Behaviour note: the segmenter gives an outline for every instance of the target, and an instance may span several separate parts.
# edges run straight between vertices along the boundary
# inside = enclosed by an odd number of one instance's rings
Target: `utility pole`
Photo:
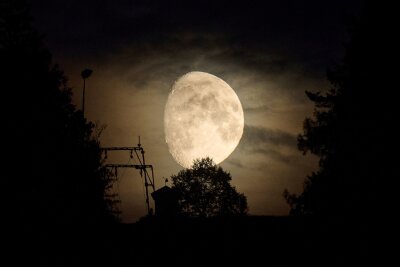
[[[86,78],[87,78],[91,75],[93,71],[90,69],[86,69],[81,72],[81,76],[83,79],[83,89],[82,106],[82,111],[84,117],[85,103],[85,84]]]
[[[134,147],[109,147],[101,148],[101,150],[104,154],[104,158],[107,159],[107,153],[111,151],[130,151],[130,157],[133,158],[133,152],[135,153],[136,157],[140,164],[107,164],[104,166],[114,169],[116,173],[118,168],[134,168],[140,170],[140,176],[143,178],[145,187],[147,211],[149,215],[151,215],[151,211],[149,199],[149,191],[148,187],[151,187],[152,191],[155,192],[154,174],[153,165],[146,165],[144,156],[145,152],[143,148],[140,143],[140,136],[138,146]],[[151,169],[151,173],[148,172],[147,169]]]

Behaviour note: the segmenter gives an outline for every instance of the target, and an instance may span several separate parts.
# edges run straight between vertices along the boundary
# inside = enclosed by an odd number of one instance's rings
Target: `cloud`
[[[264,145],[285,146],[296,148],[296,141],[297,137],[294,134],[280,130],[276,129],[271,129],[257,126],[245,125],[244,129],[243,140],[244,144],[252,147],[259,148],[264,146]]]
[[[230,158],[226,161],[227,163],[239,168],[246,168],[246,165],[242,163],[239,159],[235,158]]]
[[[292,163],[295,159],[296,158],[292,155],[286,155],[282,153],[277,150],[269,148],[265,149],[261,148],[257,149],[254,149],[253,152],[256,153],[262,154],[266,156],[281,162],[286,163]]]
[[[296,136],[293,134],[280,130],[257,126],[245,125],[244,129],[244,133],[240,144],[240,148],[244,151],[249,154],[261,154],[266,158],[288,164],[293,162],[298,156]],[[237,165],[242,162],[234,162],[231,164]]]
[[[265,105],[262,105],[258,106],[253,106],[243,107],[244,112],[247,113],[260,113],[271,112],[271,108],[269,106]]]

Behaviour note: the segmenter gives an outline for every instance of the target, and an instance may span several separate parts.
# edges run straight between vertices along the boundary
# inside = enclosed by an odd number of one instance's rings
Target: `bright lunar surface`
[[[191,168],[194,160],[209,157],[217,164],[226,159],[234,150],[238,144],[243,134],[244,120],[242,105],[238,97],[234,91],[226,82],[219,78],[208,73],[196,71],[187,73],[175,81],[168,98],[165,108],[164,119],[165,135],[169,150],[176,161],[182,166],[186,168]]]

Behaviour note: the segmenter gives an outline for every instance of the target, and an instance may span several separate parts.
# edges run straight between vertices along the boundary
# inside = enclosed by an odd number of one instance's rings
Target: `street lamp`
[[[93,71],[90,69],[86,69],[81,72],[81,76],[83,79],[83,94],[82,107],[82,111],[84,117],[85,101],[85,82],[86,78],[87,78],[91,75]]]

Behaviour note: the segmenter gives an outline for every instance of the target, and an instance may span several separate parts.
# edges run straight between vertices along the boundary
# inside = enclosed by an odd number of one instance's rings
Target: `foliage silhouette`
[[[327,78],[333,86],[326,94],[306,92],[307,96],[315,105],[314,116],[304,120],[303,133],[298,136],[298,147],[304,154],[309,152],[320,157],[318,170],[307,177],[303,192],[298,195],[292,194],[285,190],[284,195],[290,207],[291,215],[309,215],[317,221],[316,230],[312,231],[314,236],[312,240],[315,259],[321,254],[323,259],[336,259],[330,263],[334,266],[359,266],[382,265],[386,257],[379,257],[375,254],[385,242],[370,241],[375,237],[382,235],[382,229],[388,228],[386,221],[384,227],[377,227],[377,223],[390,201],[385,201],[386,188],[391,186],[396,179],[394,158],[388,150],[396,139],[393,135],[397,102],[393,86],[386,83],[388,75],[383,73],[382,66],[386,66],[385,58],[391,58],[393,51],[386,45],[387,35],[381,30],[386,27],[379,16],[380,6],[367,1],[362,15],[357,19],[352,21],[349,30],[350,41],[345,44],[345,53],[343,63],[327,71]]]
[[[71,101],[72,92],[66,85],[67,80],[58,66],[52,64],[50,53],[44,44],[42,36],[31,26],[31,19],[26,2],[21,0],[0,0],[0,84],[3,95],[4,117],[1,130],[6,134],[4,143],[6,159],[5,166],[1,181],[2,195],[5,200],[2,204],[2,221],[8,227],[3,240],[10,251],[5,253],[12,258],[12,262],[16,265],[62,266],[69,266],[79,264],[91,265],[102,262],[103,257],[93,257],[93,250],[103,255],[102,241],[107,239],[106,225],[114,225],[116,218],[113,213],[115,206],[112,198],[107,197],[108,187],[112,184],[113,175],[103,166],[98,139],[102,129],[85,119],[81,111],[77,111]]]
[[[8,166],[14,172],[7,174],[4,188],[13,188],[7,193],[9,217],[20,223],[37,225],[46,223],[73,224],[88,224],[114,221],[112,200],[107,199],[107,188],[111,184],[113,177],[102,164],[98,137],[102,129],[96,129],[95,124],[86,120],[81,111],[77,111],[71,101],[71,90],[66,85],[67,79],[59,68],[51,63],[51,54],[45,46],[40,35],[31,27],[31,18],[25,1],[2,1],[0,11],[0,83],[8,103],[4,103],[7,111],[3,126],[8,134]]]
[[[193,217],[211,217],[216,216],[245,215],[247,212],[247,200],[244,194],[238,193],[234,187],[230,185],[231,175],[215,165],[209,157],[199,160],[195,160],[192,168],[182,170],[176,175],[172,175],[171,179],[173,183],[173,189],[177,191],[179,195],[179,209],[181,213]]]
[[[352,21],[349,29],[350,41],[345,44],[345,56],[342,64],[328,70],[327,77],[333,87],[325,94],[306,92],[307,96],[315,104],[314,117],[305,119],[303,128],[304,132],[298,136],[298,149],[304,153],[310,152],[320,157],[319,170],[309,175],[304,184],[304,191],[299,195],[290,194],[287,190],[283,194],[291,208],[291,214],[312,214],[324,216],[338,216],[356,219],[367,214],[376,207],[378,198],[376,189],[379,179],[384,180],[390,177],[394,177],[393,167],[388,166],[390,161],[386,149],[391,146],[390,131],[391,123],[394,119],[394,105],[390,104],[390,89],[385,93],[378,92],[382,86],[381,65],[379,60],[381,51],[378,47],[380,31],[376,24],[376,20],[372,6],[367,5],[364,14],[356,21]]]

